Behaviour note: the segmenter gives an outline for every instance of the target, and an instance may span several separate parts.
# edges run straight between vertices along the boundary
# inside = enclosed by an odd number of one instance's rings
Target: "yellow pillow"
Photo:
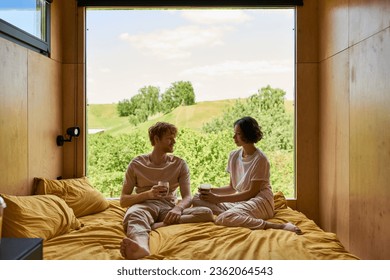
[[[275,210],[280,209],[286,209],[287,207],[287,201],[284,195],[281,191],[277,191],[279,192],[274,193],[274,208]]]
[[[15,196],[11,195],[0,194],[3,198],[7,206],[4,210],[3,221],[3,237],[26,238],[41,238],[47,240],[56,236],[64,234],[74,229],[78,229],[82,226],[80,222],[75,216],[72,209],[68,207],[64,200],[56,196],[52,195]]]
[[[97,213],[103,211],[109,207],[109,203],[101,193],[94,188],[93,188],[86,177],[82,177],[82,178],[54,180],[42,178],[34,178],[35,192],[37,194],[52,194],[62,198],[75,213],[76,217],[80,217],[91,214]]]

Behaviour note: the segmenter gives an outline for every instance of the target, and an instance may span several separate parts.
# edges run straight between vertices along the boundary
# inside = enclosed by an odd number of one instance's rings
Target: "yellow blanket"
[[[145,259],[207,260],[211,259],[222,260],[226,259],[281,260],[291,259],[298,260],[358,259],[358,257],[346,251],[334,233],[325,232],[303,214],[288,208],[279,201],[275,201],[277,206],[276,215],[271,220],[279,223],[290,221],[301,228],[303,235],[298,235],[294,233],[282,230],[251,230],[243,228],[230,228],[209,223],[197,223],[173,225],[157,229],[150,234],[150,243],[151,255]],[[44,242],[44,259],[70,259],[74,260],[87,259],[95,260],[122,259],[119,250],[121,241],[125,236],[121,223],[125,210],[119,206],[118,201],[110,201],[110,207],[105,211],[92,215],[81,217],[80,220],[84,226],[67,234],[55,237]]]

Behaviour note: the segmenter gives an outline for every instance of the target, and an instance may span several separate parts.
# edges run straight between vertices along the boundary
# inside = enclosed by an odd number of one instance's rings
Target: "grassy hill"
[[[200,130],[204,123],[208,122],[214,118],[222,115],[226,109],[235,104],[238,99],[226,99],[228,100],[209,101],[199,102],[190,106],[181,106],[166,115],[159,114],[152,117],[144,123],[134,126],[130,124],[127,117],[119,117],[116,108],[116,104],[90,104],[87,108],[87,127],[90,129],[101,129],[108,133],[115,135],[123,133],[129,133],[135,130],[144,131],[146,132],[151,125],[158,121],[164,121],[172,123],[181,128],[189,128],[195,130]],[[294,110],[293,107],[294,106],[293,101],[286,100],[286,110],[293,115]]]
[[[171,112],[165,115],[159,114],[152,117],[147,121],[137,126],[134,126],[130,124],[127,117],[119,117],[116,110],[116,104],[89,104],[87,110],[87,125],[89,129],[104,129],[106,133],[114,134],[129,133],[135,130],[146,131],[153,124],[158,121],[164,121],[172,123],[181,128],[190,128],[194,130],[200,130],[203,124],[218,116],[222,115],[225,110],[236,102],[236,98],[229,100],[209,101],[199,102],[190,106],[181,106],[175,109]]]

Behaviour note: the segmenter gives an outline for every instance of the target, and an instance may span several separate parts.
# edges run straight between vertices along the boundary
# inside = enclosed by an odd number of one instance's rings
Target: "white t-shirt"
[[[270,180],[270,166],[269,162],[267,158],[263,152],[257,148],[254,154],[248,157],[244,158],[242,156],[242,148],[231,152],[229,156],[227,171],[230,174],[233,188],[240,192],[244,191],[249,189],[252,181],[258,181],[256,180],[267,182],[263,186],[263,188],[271,189]]]

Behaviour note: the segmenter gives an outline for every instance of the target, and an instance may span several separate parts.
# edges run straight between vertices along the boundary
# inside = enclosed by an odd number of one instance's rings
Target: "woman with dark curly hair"
[[[251,117],[244,117],[234,122],[234,134],[233,138],[236,145],[240,148],[231,152],[228,160],[227,171],[230,175],[230,184],[224,187],[214,188],[210,190],[205,190],[199,189],[199,193],[193,198],[193,206],[206,206],[210,208],[217,217],[215,221],[216,224],[227,226],[242,227],[253,229],[269,229],[269,228],[286,230],[301,234],[301,230],[292,223],[279,224],[266,221],[274,216],[274,199],[272,189],[270,183],[270,165],[266,155],[254,145],[263,138],[263,134],[257,121]]]

